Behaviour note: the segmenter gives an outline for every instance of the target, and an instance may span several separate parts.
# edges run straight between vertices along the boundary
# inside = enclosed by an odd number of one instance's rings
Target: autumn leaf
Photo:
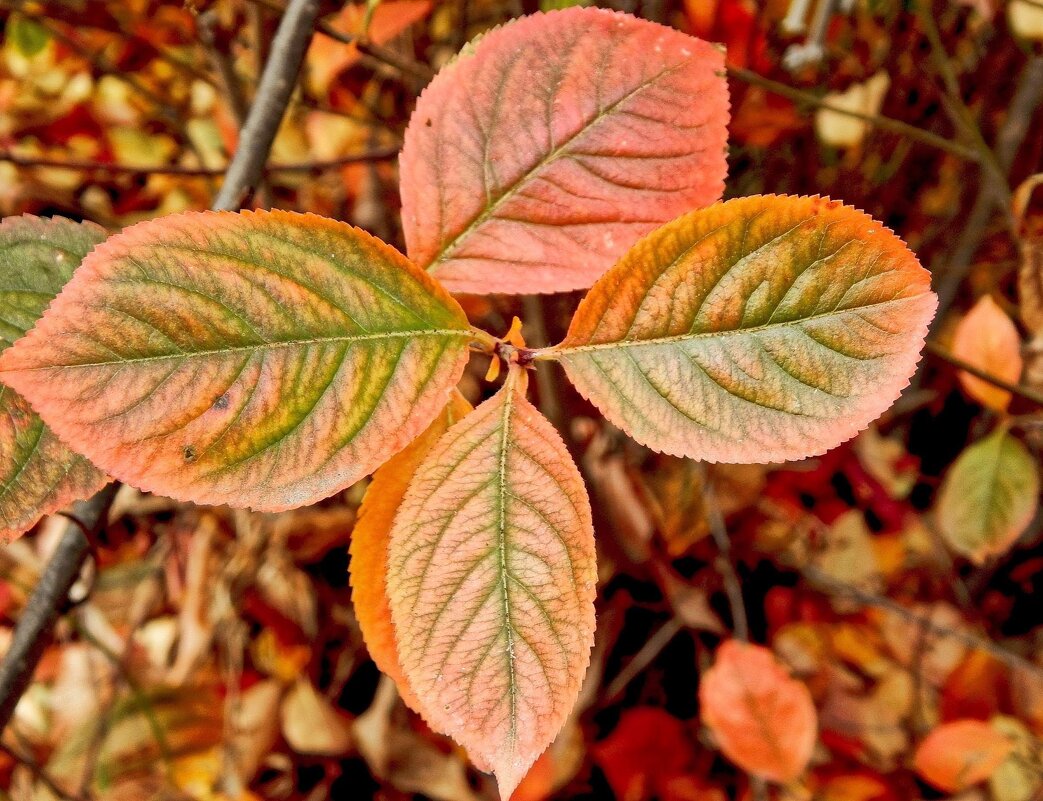
[[[424,715],[423,705],[411,688],[399,664],[386,588],[388,546],[394,519],[413,476],[424,459],[445,432],[473,408],[459,392],[454,392],[445,408],[423,433],[375,472],[359,510],[359,519],[352,532],[350,545],[352,598],[358,622],[371,657],[379,669],[393,679],[404,702],[418,713]]]
[[[733,200],[680,217],[643,239],[595,284],[578,308],[565,340],[537,357],[560,360],[573,384],[612,422],[642,444],[662,452],[710,461],[773,462],[819,454],[850,438],[890,406],[911,377],[937,300],[929,288],[929,276],[898,237],[863,213],[828,199],[761,196]]]
[[[587,287],[642,235],[681,213],[717,201],[723,189],[728,103],[722,53],[710,44],[665,27],[624,14],[596,8],[573,8],[513,21],[475,41],[425,89],[410,120],[401,157],[402,216],[409,256],[437,276],[451,291],[483,294],[553,292]]]
[[[592,747],[594,759],[602,770],[616,797],[621,801],[642,801],[667,796],[666,789],[670,781],[691,772],[691,755],[693,747],[683,723],[663,710],[652,707],[636,707],[624,711],[617,726],[610,735]]]
[[[983,296],[957,326],[952,345],[953,355],[997,377],[1012,383],[1018,383],[1023,365],[1020,349],[1020,339],[1015,325],[990,296]],[[998,411],[1005,411],[1012,397],[1009,392],[964,371],[958,373],[962,386],[971,397],[985,405]]]
[[[809,691],[803,683],[791,678],[769,649],[728,639],[718,650],[714,664],[703,676],[698,689],[702,720],[709,727],[725,756],[751,774],[782,783],[793,781],[803,773],[811,757],[817,738],[817,716]]]
[[[559,731],[577,698],[593,641],[596,564],[590,507],[582,481],[557,432],[525,398],[526,372],[514,366],[500,391],[449,430],[421,463],[395,519],[389,550],[387,586],[401,665],[411,687],[423,701],[435,727],[451,735],[496,776],[505,800]]]
[[[276,211],[244,213],[185,213],[135,225],[93,251],[33,330],[0,357],[0,380],[23,394],[61,438],[124,483],[178,499],[275,511],[315,502],[367,475],[424,429],[443,406],[467,359],[468,324],[458,304],[435,282],[389,246],[351,226],[315,216]]]
[[[914,756],[914,768],[924,779],[943,791],[955,793],[966,789],[989,778],[999,765],[1004,762],[1013,749],[1014,743],[986,722],[968,719],[945,723],[934,729],[919,745]]]
[[[107,477],[83,457],[66,447],[20,395],[8,387],[0,387],[0,541],[7,541],[29,529],[43,516],[59,510],[77,500],[91,496],[107,483]],[[44,219],[26,215],[7,219],[0,223],[0,351],[5,350],[31,327],[62,288],[86,254],[107,235],[104,230],[90,223],[77,223],[62,218]]]
[[[1002,426],[986,437],[966,448],[957,459],[945,477],[937,502],[937,518],[940,531],[947,544],[957,552],[980,564],[990,557],[1006,552],[1031,521],[1038,506],[1040,483],[1038,464],[1026,448]]]

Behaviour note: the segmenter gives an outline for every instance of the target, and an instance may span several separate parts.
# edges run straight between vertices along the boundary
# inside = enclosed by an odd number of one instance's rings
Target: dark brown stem
[[[104,173],[116,175],[145,175],[160,174],[190,177],[211,177],[225,174],[226,168],[189,167],[180,165],[140,166],[81,160],[22,156],[0,150],[0,161],[27,168],[42,167]],[[399,152],[399,145],[389,146],[326,160],[267,165],[262,169],[263,174],[284,172],[293,173],[318,173],[354,163],[393,159]]]
[[[951,252],[941,255],[931,266],[939,299],[939,309],[934,321],[936,326],[954,299],[973,263],[973,259],[998,206],[1002,206],[1005,200],[1006,176],[1025,137],[1036,110],[1043,98],[1043,56],[1032,56],[1022,71],[1004,122],[996,138],[996,161],[1002,174],[1002,183],[989,179],[994,173],[983,166],[977,196],[967,219],[960,229],[960,234]]]
[[[794,101],[799,104],[815,106],[829,111],[863,121],[878,128],[902,135],[972,162],[977,162],[980,157],[976,150],[931,132],[889,117],[867,114],[836,106],[814,94],[765,77],[745,68],[728,67],[728,75],[732,77]]]
[[[77,503],[71,511],[77,522],[69,521],[54,553],[44,570],[21,615],[10,645],[0,665],[0,733],[5,729],[21,696],[31,680],[37,665],[50,639],[51,631],[66,601],[70,589],[78,577],[90,550],[90,544],[84,530],[95,536],[104,526],[110,505],[119,485],[110,484],[90,499]]]
[[[748,642],[750,638],[749,626],[740,582],[732,560],[731,543],[723,517],[718,506],[712,480],[706,465],[700,462],[700,471],[703,487],[702,491],[705,515],[712,535],[718,550],[718,557],[715,561],[715,566],[723,580],[731,614],[734,633],[737,640]]]

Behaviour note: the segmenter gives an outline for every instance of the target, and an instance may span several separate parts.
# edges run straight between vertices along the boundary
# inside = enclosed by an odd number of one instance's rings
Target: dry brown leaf
[[[329,701],[318,693],[305,677],[295,683],[284,698],[280,707],[280,715],[283,736],[292,749],[298,753],[331,756],[347,753],[352,749],[351,722],[346,716],[334,708]]]

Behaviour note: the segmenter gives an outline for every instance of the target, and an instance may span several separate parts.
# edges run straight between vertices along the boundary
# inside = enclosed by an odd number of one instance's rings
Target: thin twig
[[[78,577],[90,550],[89,541],[77,523],[69,521],[66,526],[53,555],[44,570],[16,626],[11,643],[0,665],[0,733],[5,729],[22,694],[29,684],[39,661],[50,639],[50,633],[66,600],[70,589]],[[116,490],[116,484],[110,484],[90,499],[76,503],[72,513],[93,536],[105,525],[109,507]]]
[[[255,187],[263,174],[264,166],[297,80],[303,59],[311,39],[319,5],[318,0],[291,0],[280,22],[272,44],[271,55],[264,69],[255,98],[240,136],[237,148],[223,185],[214,204],[215,210],[231,210],[238,209],[246,192]]]
[[[228,168],[214,168],[167,165],[151,166],[107,163],[98,161],[21,156],[13,153],[0,151],[0,161],[27,168],[40,167],[104,173],[119,175],[170,175],[190,177],[210,177],[224,175]],[[359,153],[351,154],[331,159],[268,165],[263,168],[263,174],[282,173],[319,173],[354,163],[389,160],[398,155],[399,145],[390,145]]]
[[[28,769],[35,779],[42,784],[57,798],[67,801],[87,801],[91,796],[76,794],[63,789],[45,768],[29,755],[21,752],[3,743],[0,743],[0,752],[5,753],[11,758]]]
[[[916,12],[931,48],[931,57],[945,86],[946,98],[946,107],[955,124],[963,129],[971,139],[980,156],[979,162],[983,171],[991,174],[996,183],[995,189],[1003,194],[1003,198],[1009,202],[1010,188],[1007,182],[1007,168],[1003,166],[984,138],[973,114],[964,102],[958,77],[953,69],[939,29],[935,20],[932,0],[916,0],[915,5]]]
[[[1036,663],[986,638],[970,633],[948,628],[923,615],[917,613],[890,598],[872,593],[838,581],[814,567],[806,566],[802,570],[805,576],[830,593],[850,598],[865,606],[878,608],[893,613],[907,621],[937,636],[951,639],[959,642],[970,648],[986,652],[1009,667],[1021,669],[1043,679],[1043,666]]]
[[[640,649],[620,671],[606,689],[603,704],[610,704],[618,698],[634,678],[641,674],[684,627],[683,622],[675,615],[668,620],[653,634],[648,638]]]
[[[925,346],[926,352],[996,387],[1043,407],[1043,394],[1029,386],[1013,383],[992,374],[958,357],[933,341],[928,340]]]
[[[315,31],[343,44],[354,44],[361,53],[370,57],[405,74],[411,75],[423,84],[428,83],[436,73],[427,65],[396,53],[388,48],[378,44],[367,38],[344,33],[338,30],[325,20],[320,19],[315,22]],[[250,0],[251,4],[275,11],[282,11],[282,5],[272,0]]]
[[[727,71],[730,76],[801,104],[808,105],[860,120],[876,127],[902,135],[972,162],[977,162],[980,157],[976,150],[931,132],[898,120],[880,115],[867,114],[837,106],[814,94],[762,76],[755,72],[744,68],[730,66]]]
[[[940,256],[931,266],[939,299],[939,309],[934,321],[936,326],[955,298],[962,283],[973,263],[973,258],[985,234],[997,206],[1003,204],[1005,196],[989,183],[983,170],[977,195],[974,204],[951,252]],[[996,158],[1005,176],[1027,134],[1029,125],[1043,98],[1043,56],[1037,55],[1029,59],[1022,71],[1004,121],[996,137]]]
[[[714,565],[722,577],[731,612],[734,635],[739,641],[748,642],[750,638],[749,626],[740,582],[732,562],[730,541],[723,517],[717,504],[711,477],[705,463],[700,463],[700,476],[702,481],[704,510],[708,525],[718,550],[718,557]]]

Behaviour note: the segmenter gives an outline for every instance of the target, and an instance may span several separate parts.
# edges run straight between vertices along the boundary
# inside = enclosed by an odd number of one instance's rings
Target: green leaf
[[[30,58],[41,52],[51,39],[48,30],[34,20],[18,15],[12,15],[8,21],[6,31],[6,40],[19,53],[26,58]]]
[[[977,563],[1007,551],[1025,529],[1037,511],[1040,481],[1037,463],[1025,447],[1003,427],[963,451],[945,477],[937,502],[937,519],[942,536],[952,549]]]
[[[94,493],[106,483],[106,477],[83,457],[69,450],[45,424],[25,400],[10,388],[0,386],[0,539],[8,540],[31,528],[40,518]],[[0,351],[4,351],[30,328],[69,279],[85,255],[106,237],[104,229],[89,223],[77,223],[61,218],[43,219],[27,215],[7,219],[0,223]]]

